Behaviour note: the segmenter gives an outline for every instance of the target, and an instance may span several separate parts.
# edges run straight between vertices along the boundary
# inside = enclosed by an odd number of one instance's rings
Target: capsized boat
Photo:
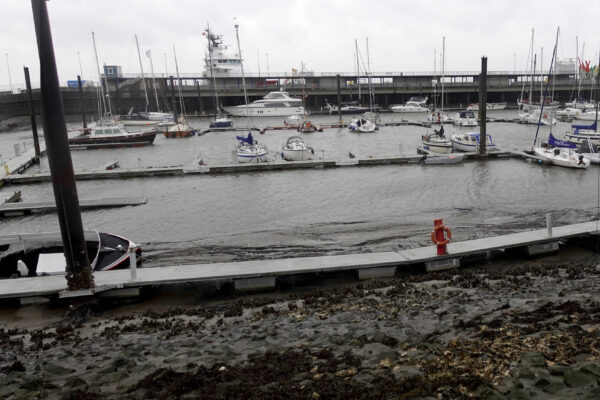
[[[310,133],[318,131],[318,132],[322,132],[323,130],[322,126],[316,125],[310,121],[305,120],[297,127],[297,131],[303,133]]]
[[[377,125],[375,123],[364,118],[357,118],[352,120],[348,126],[348,129],[353,132],[373,132],[378,129]]]
[[[480,133],[475,133],[458,133],[452,134],[451,139],[454,150],[466,152],[475,152],[479,151],[480,141]],[[492,138],[490,134],[486,134],[486,151],[493,151],[496,149]]]
[[[0,277],[5,278],[22,275],[34,276],[46,273],[65,273],[65,263],[62,237],[60,232],[52,232],[50,233],[12,234],[0,235]],[[115,234],[99,232],[92,230],[85,230],[84,236],[91,267],[93,271],[105,271],[129,267],[129,261],[128,248],[136,248],[137,255],[141,257],[141,249],[128,239]],[[24,265],[25,269],[18,267]]]
[[[538,124],[543,125],[556,125],[557,119],[550,113],[545,110],[543,114],[540,119],[540,109],[532,109],[527,112],[519,112],[519,119],[521,123],[524,123],[538,125]]]
[[[306,145],[303,140],[300,136],[292,136],[287,139],[287,143],[283,146],[281,154],[282,159],[289,161],[301,161],[310,160],[314,154],[314,149]]]
[[[236,136],[237,140],[238,140],[237,155],[238,162],[242,163],[257,162],[267,162],[268,152],[266,146],[262,146],[255,140],[250,131],[246,137],[242,136]]]

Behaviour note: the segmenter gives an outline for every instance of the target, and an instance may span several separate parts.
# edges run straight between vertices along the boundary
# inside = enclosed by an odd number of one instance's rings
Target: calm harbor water
[[[442,218],[453,229],[453,239],[462,240],[545,226],[545,213],[551,212],[556,225],[590,220],[597,214],[599,170],[595,165],[585,171],[533,164],[517,159],[500,159],[443,166],[407,165],[300,170],[213,176],[193,175],[176,177],[89,181],[78,182],[79,198],[86,199],[113,197],[144,196],[149,202],[142,206],[88,211],[82,213],[85,227],[123,235],[142,245],[148,266],[229,260],[271,258],[389,250],[428,245],[433,218]],[[200,157],[208,164],[232,163],[236,132],[211,132],[202,136],[180,139],[157,138],[154,145],[142,148],[72,151],[75,170],[93,170],[117,158],[122,167],[189,165]],[[432,130],[413,126],[389,126],[371,134],[354,134],[345,129],[333,129],[303,135],[305,142],[314,148],[316,157],[331,159],[347,158],[350,151],[358,157],[406,155],[415,154],[422,134]],[[498,147],[504,150],[531,148],[536,126],[507,123],[489,123],[488,130]],[[0,233],[58,231],[57,217],[51,213],[21,217],[5,218],[0,221]],[[21,190],[24,201],[53,200],[52,184],[43,184],[0,187],[0,199],[16,190]],[[4,159],[14,156],[13,143],[32,145],[30,130],[0,134],[0,153]],[[255,137],[275,154],[295,131],[270,131]],[[425,118],[418,115],[382,114],[383,122]],[[283,117],[252,121],[258,127],[282,125]],[[337,122],[337,116],[313,116],[310,120],[323,123]],[[489,112],[490,117],[515,117],[516,110]],[[47,158],[27,172],[48,171]],[[559,137],[570,126],[560,122],[552,131]],[[209,120],[198,118],[190,122],[200,129],[206,128]],[[468,129],[446,126],[446,134]],[[550,128],[544,126],[539,133],[546,139]]]

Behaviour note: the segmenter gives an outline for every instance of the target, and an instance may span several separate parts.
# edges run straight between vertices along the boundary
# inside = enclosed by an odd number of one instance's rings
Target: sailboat
[[[262,162],[267,161],[268,154],[266,146],[262,146],[254,139],[250,130],[250,120],[248,100],[242,57],[241,49],[238,30],[239,26],[236,22],[235,26],[238,51],[240,62],[245,103],[246,119],[247,127],[249,132],[247,136],[236,136],[238,141],[237,152],[237,159],[239,163],[256,162]]]
[[[218,48],[221,38],[217,35],[213,34],[210,30],[208,23],[205,33],[208,44],[208,59],[210,63],[210,75],[212,79],[215,108],[215,118],[209,123],[209,128],[232,128],[233,120],[222,114],[220,112],[218,93],[216,83],[216,79],[214,71],[214,65],[213,56],[214,48]]]
[[[360,117],[352,119],[348,126],[348,129],[353,132],[373,132],[378,129],[376,122],[376,116],[373,112],[373,99],[371,82],[370,77],[370,72],[366,70],[369,83],[369,105],[370,103],[369,111],[364,114]],[[357,58],[357,65],[359,88],[359,94],[360,92],[360,55],[357,44],[357,42],[355,39],[355,43]]]
[[[175,125],[168,127],[166,131],[164,131],[164,136],[168,138],[181,138],[190,137],[196,135],[196,130],[189,125],[186,118],[185,113],[185,107],[183,102],[182,89],[181,90],[182,83],[179,75],[177,58],[176,55],[175,46],[173,46],[173,51],[176,69],[177,78],[178,82],[178,88],[180,107],[182,115],[179,119],[177,117],[176,106],[174,110],[174,115],[176,123]]]
[[[442,49],[441,68],[440,66],[441,72],[441,105],[440,110],[435,110],[435,99],[434,102],[434,110],[428,117],[428,121],[436,122],[442,124],[449,121],[448,115],[443,112],[444,106],[444,83],[445,61],[445,37],[443,37]]]
[[[436,130],[435,128],[433,133],[422,135],[422,143],[424,148],[433,152],[440,153],[451,153],[453,149],[453,145],[452,140],[445,137],[443,124],[445,115],[439,111],[437,114],[438,119],[437,120],[440,124],[440,129]],[[443,99],[444,101],[443,92],[443,78],[444,72],[443,63],[445,51],[445,37],[443,37],[442,50],[442,85],[441,108],[443,111]]]
[[[547,145],[536,146],[539,131],[541,123],[538,124],[533,146],[533,154],[537,156],[543,160],[552,164],[566,167],[584,169],[590,165],[590,160],[586,158],[575,150],[575,145],[570,143],[558,140],[552,135],[552,129],[551,125]],[[549,78],[546,84],[546,92],[547,92],[551,77],[554,85],[554,77],[553,73],[557,50],[559,34],[560,29],[558,27],[557,31],[555,44],[549,72]],[[543,92],[540,103],[540,113],[538,116],[541,122],[541,117],[544,110],[545,100]]]
[[[304,76],[304,64],[301,60],[302,71],[301,71],[303,83],[302,99],[303,105],[303,118],[301,123],[297,126],[297,131],[303,133],[311,133],[317,131],[322,132],[323,129],[319,126],[316,125],[307,119],[306,116],[307,115],[305,102],[307,97],[305,89],[306,87],[306,80]]]

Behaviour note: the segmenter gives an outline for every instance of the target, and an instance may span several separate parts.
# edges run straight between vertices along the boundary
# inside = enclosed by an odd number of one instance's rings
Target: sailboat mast
[[[368,38],[366,38],[367,63],[367,72],[369,87],[369,94],[370,110],[372,113],[373,109],[373,95],[374,97],[373,91],[371,74],[370,59],[369,46],[368,42]]]
[[[358,90],[358,94],[359,104],[361,104],[362,103],[361,98],[361,92],[360,73],[359,55],[358,50],[357,39],[355,39],[356,62],[357,64],[357,74]]]
[[[216,78],[213,71],[213,61],[212,54],[213,50],[209,25],[207,22],[207,38],[208,48],[210,67],[210,72],[212,80],[213,89],[214,95],[215,111],[215,115],[219,115],[218,100],[218,94],[216,84]]]
[[[184,117],[186,115],[183,101],[182,90],[182,84],[179,73],[178,68],[178,64],[176,55],[175,46],[173,45],[174,60],[175,62],[176,70],[176,74],[178,81],[180,104],[180,108],[181,112]]]
[[[532,29],[531,46],[531,77],[530,81],[529,102],[529,108],[531,109],[532,102],[533,82],[534,75],[535,69],[535,65],[534,44],[534,29]]]
[[[532,59],[533,63],[533,64],[530,87],[529,100],[529,109],[533,108],[532,107],[532,100],[533,86],[533,82],[535,74],[536,68],[537,59],[537,55],[535,53]]]
[[[142,62],[140,53],[139,44],[137,36],[137,34],[134,34],[137,49],[140,68],[142,76],[142,81],[145,95],[146,105],[146,111],[148,111],[149,107],[149,100],[147,90],[146,82],[144,74]]]
[[[540,52],[540,103],[541,105],[543,94],[543,81],[544,83],[543,76],[543,47],[542,45]]]
[[[444,105],[444,83],[445,61],[445,36],[443,37],[442,50],[441,72],[441,109],[440,113],[443,113]],[[443,114],[441,114],[440,119],[442,126],[443,124]]]
[[[153,63],[151,54],[151,50],[148,50],[146,53],[150,61],[151,70],[152,78],[153,85],[156,103],[156,111],[160,113],[159,98],[158,100],[156,81],[154,76]]]
[[[97,52],[95,38],[95,34],[92,30],[92,36],[94,51],[96,62],[99,80],[99,84],[101,95],[101,103],[103,107],[104,108],[100,107],[101,108],[99,114],[99,119],[101,119],[103,114],[103,109],[105,112],[107,109],[104,94],[104,92],[101,80],[102,80],[102,78],[99,67],[99,64]],[[108,91],[108,86],[107,89]]]
[[[236,22],[235,26],[236,33],[236,37],[238,48],[238,53],[242,75],[242,78],[244,97],[246,105],[245,110],[246,108],[246,116],[248,128],[249,130],[250,128],[249,112],[248,103],[248,99],[246,86],[245,79],[243,64],[242,59],[242,55],[239,37],[239,31],[238,33],[239,26]]]

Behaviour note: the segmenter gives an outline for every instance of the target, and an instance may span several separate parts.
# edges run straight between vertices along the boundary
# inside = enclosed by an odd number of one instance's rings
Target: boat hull
[[[305,113],[304,108],[300,106],[301,107],[269,107],[236,106],[232,107],[222,107],[227,113],[232,115],[241,117],[246,116],[246,109],[249,116],[256,117],[258,116],[263,117],[267,117],[276,116],[281,117],[293,115],[301,115]]]
[[[72,146],[104,147],[102,148],[119,147],[128,147],[149,145],[153,143],[158,131],[146,131],[148,132],[132,133],[127,135],[109,136],[102,136],[84,135],[75,137],[69,139],[69,145]]]
[[[299,150],[291,149],[285,149],[284,147],[281,154],[283,159],[287,161],[306,161],[312,159],[312,153],[309,148],[305,149],[297,149]]]
[[[578,153],[556,148],[538,148],[534,148],[534,153],[545,161],[559,166],[581,169],[586,169],[590,164],[590,160]]]

